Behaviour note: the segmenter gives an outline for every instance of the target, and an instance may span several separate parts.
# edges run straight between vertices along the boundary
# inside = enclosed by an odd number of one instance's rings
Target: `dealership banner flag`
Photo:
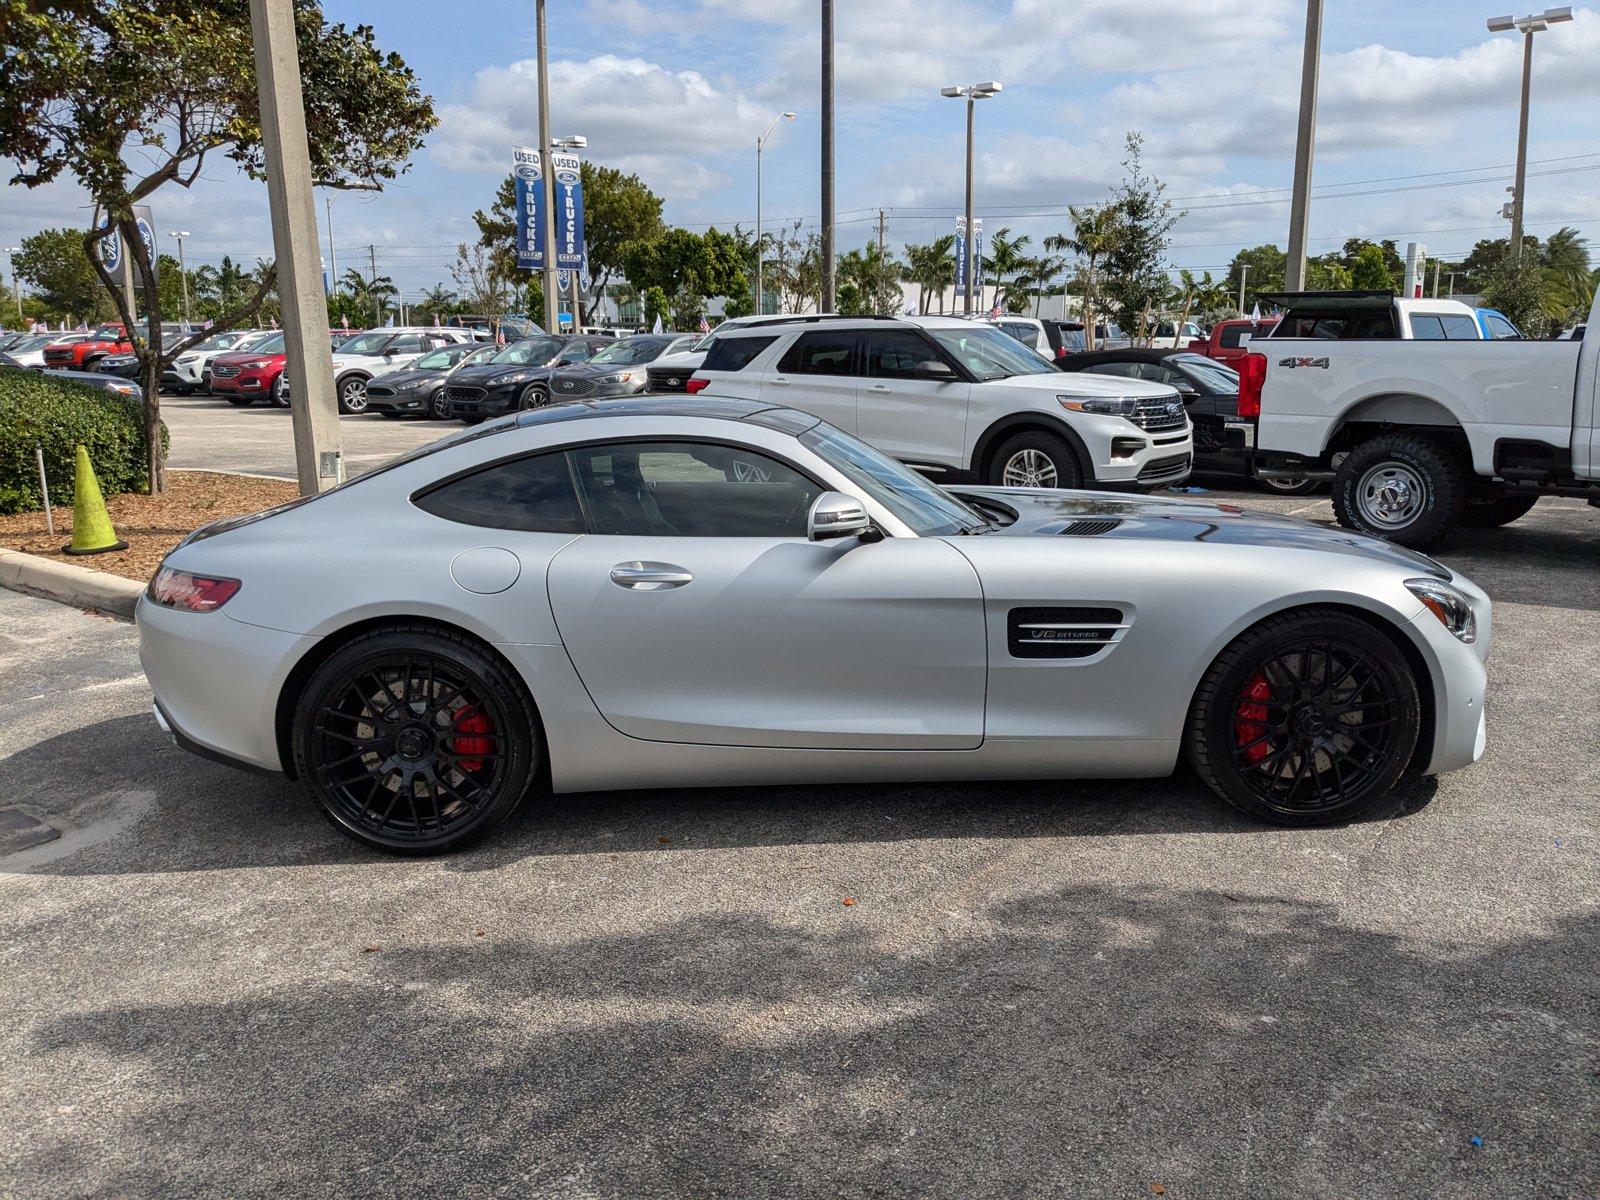
[[[513,173],[516,208],[516,248],[519,268],[538,271],[545,266],[542,172],[541,156],[536,148],[513,147]],[[575,155],[557,152],[553,155],[556,228],[556,266],[561,269],[582,270],[586,258],[581,170],[581,160]]]
[[[956,229],[955,251],[956,265],[955,293],[958,298],[965,294],[966,286],[968,260],[966,234],[966,221],[964,216],[958,216],[955,221]]]

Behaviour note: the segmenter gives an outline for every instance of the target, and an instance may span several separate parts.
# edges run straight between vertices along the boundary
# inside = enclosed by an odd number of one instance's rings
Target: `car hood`
[[[473,386],[489,386],[501,379],[516,375],[525,375],[529,378],[547,376],[553,368],[537,364],[476,364],[456,370],[451,379],[451,383]]]
[[[383,373],[374,377],[372,382],[395,388],[403,387],[417,382],[441,378],[449,373],[449,369],[430,368],[424,369],[409,367]]]
[[[618,373],[643,371],[659,362],[660,358],[646,362],[629,364],[605,363],[596,364],[589,362],[564,366],[553,372],[556,377],[587,378],[597,378]]]
[[[1170,499],[1165,497],[1048,489],[955,487],[949,489],[957,495],[991,500],[1018,513],[1016,522],[995,530],[993,536],[1064,536],[1255,546],[1266,548],[1314,550],[1384,562],[1408,571],[1422,572],[1446,580],[1453,578],[1447,568],[1422,554],[1366,535],[1265,512],[1250,511],[1230,503]]]
[[[1034,375],[1019,375],[991,382],[1010,387],[1027,387],[1080,397],[1111,397],[1168,398],[1177,394],[1175,389],[1163,384],[1117,376],[1098,375],[1091,372],[1070,372],[1052,371]]]
[[[692,370],[697,369],[702,366],[706,357],[706,351],[681,351],[676,353],[661,356],[644,365],[649,369],[664,368],[680,368]]]

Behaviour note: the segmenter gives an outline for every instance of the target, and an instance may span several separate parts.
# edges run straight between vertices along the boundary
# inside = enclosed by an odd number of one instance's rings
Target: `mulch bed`
[[[194,528],[219,518],[256,512],[293,499],[299,494],[295,482],[209,472],[168,470],[168,490],[159,496],[124,494],[107,498],[107,507],[118,536],[129,544],[129,549],[86,556],[65,556],[61,548],[71,541],[72,508],[54,506],[55,536],[47,534],[43,511],[0,516],[0,547],[18,550],[141,581],[148,580],[166,554]]]

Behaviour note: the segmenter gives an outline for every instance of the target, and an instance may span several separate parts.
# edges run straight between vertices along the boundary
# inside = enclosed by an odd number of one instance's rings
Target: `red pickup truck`
[[[122,324],[108,324],[96,328],[87,339],[70,343],[49,345],[43,350],[45,369],[61,368],[81,369],[109,354],[133,352],[133,346]]]
[[[1249,351],[1248,346],[1240,344],[1244,336],[1249,335],[1252,339],[1266,336],[1275,328],[1277,320],[1269,319],[1253,322],[1246,317],[1216,322],[1207,337],[1190,341],[1187,348],[1191,352],[1206,356],[1237,369],[1238,362],[1244,358]]]

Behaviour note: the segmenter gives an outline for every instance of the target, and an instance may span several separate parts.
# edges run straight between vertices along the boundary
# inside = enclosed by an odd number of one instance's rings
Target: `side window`
[[[1416,314],[1411,317],[1411,325],[1412,335],[1415,340],[1444,340],[1445,332],[1443,324],[1439,316],[1428,314]]]
[[[867,374],[874,377],[908,379],[915,378],[915,368],[920,363],[939,359],[938,354],[917,334],[902,329],[868,333],[866,341]]]
[[[783,356],[778,365],[778,370],[784,373],[845,376],[855,374],[854,353],[857,336],[853,331],[837,332],[818,332],[803,333]]]
[[[594,349],[586,343],[575,342],[570,344],[562,350],[557,359],[557,363],[562,365],[585,362],[594,354]]]
[[[1485,318],[1490,338],[1496,340],[1521,340],[1521,335],[1511,323],[1503,317],[1496,315],[1489,315]]]
[[[1450,340],[1480,340],[1480,334],[1476,320],[1469,316],[1455,314],[1440,317],[1446,338]]]
[[[714,340],[702,365],[703,369],[735,372],[743,369],[776,340],[776,335],[761,337],[725,337]]]
[[[418,353],[423,349],[423,340],[421,334],[407,334],[397,336],[384,346],[385,354],[395,354]]]
[[[416,499],[417,506],[436,516],[465,524],[501,529],[540,532],[580,533],[585,530],[564,453],[558,452],[501,463],[439,487]]]
[[[1242,338],[1248,333],[1254,332],[1249,325],[1235,325],[1226,327],[1222,331],[1220,344],[1224,348],[1239,348],[1242,343]]]
[[[1108,375],[1129,378],[1138,378],[1141,364],[1125,362],[1114,362],[1102,364],[1089,368],[1091,373],[1099,375]]]
[[[749,449],[716,444],[643,442],[585,447],[570,452],[595,534],[682,537],[805,537],[807,512],[823,488],[789,466]]]

